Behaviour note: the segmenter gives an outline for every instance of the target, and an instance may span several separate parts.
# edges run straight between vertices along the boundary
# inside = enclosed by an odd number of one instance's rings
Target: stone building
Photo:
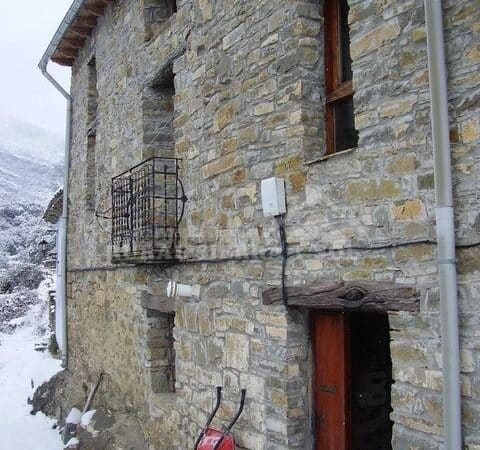
[[[83,404],[88,383],[105,374],[95,401],[114,410],[136,413],[151,449],[191,449],[213,405],[216,385],[225,388],[217,425],[227,424],[239,404],[240,389],[247,388],[246,408],[232,431],[241,449],[455,449],[444,441],[443,361],[451,356],[455,370],[455,355],[441,346],[442,317],[439,298],[442,277],[438,277],[434,171],[426,17],[422,0],[263,0],[76,0],[43,57],[72,68],[68,199],[67,274],[68,385],[64,405]],[[448,111],[450,138],[455,211],[460,369],[463,442],[468,450],[480,449],[479,238],[478,184],[480,161],[480,2],[467,0],[442,0],[448,83]],[[285,183],[287,214],[276,217],[264,216],[261,181],[273,177]],[[191,295],[168,298],[165,289],[169,280],[191,286]]]

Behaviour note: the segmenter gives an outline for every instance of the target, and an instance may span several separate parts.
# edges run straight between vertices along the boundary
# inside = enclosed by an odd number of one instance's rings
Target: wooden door
[[[315,364],[314,392],[315,400],[316,434],[316,450],[349,450],[350,446],[349,387],[350,370],[349,315],[338,313],[314,313],[313,322],[313,344]]]

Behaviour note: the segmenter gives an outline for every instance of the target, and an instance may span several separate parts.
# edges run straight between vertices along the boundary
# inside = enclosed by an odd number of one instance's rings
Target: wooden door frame
[[[351,446],[351,409],[350,405],[351,389],[350,369],[351,363],[349,331],[350,327],[350,315],[347,313],[335,312],[315,311],[311,316],[312,344],[313,358],[314,362],[313,389],[314,402],[313,407],[315,428],[314,432],[315,440],[315,450],[319,444],[319,424],[320,420],[318,416],[318,401],[321,395],[326,393],[318,391],[319,385],[318,367],[321,366],[317,345],[317,341],[319,334],[319,319],[324,319],[328,317],[335,317],[340,319],[342,341],[340,345],[343,349],[343,357],[339,361],[339,372],[343,374],[343,379],[336,385],[341,387],[340,392],[335,392],[341,396],[344,403],[343,408],[343,418],[344,422],[342,431],[344,438],[341,442],[337,442],[336,449],[323,449],[326,450],[350,450]]]

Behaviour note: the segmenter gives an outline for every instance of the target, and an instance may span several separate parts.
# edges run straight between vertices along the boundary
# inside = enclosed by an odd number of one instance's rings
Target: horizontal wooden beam
[[[287,287],[287,306],[329,311],[387,312],[392,311],[419,311],[419,291],[415,286],[390,283],[382,283],[357,281],[359,282],[329,282],[310,285]],[[263,305],[281,304],[283,300],[281,287],[268,288],[263,293]]]
[[[327,95],[327,99],[326,100],[327,104],[332,103],[338,101],[336,100],[344,99],[345,97],[353,95],[353,85],[351,80],[344,82],[334,90]]]

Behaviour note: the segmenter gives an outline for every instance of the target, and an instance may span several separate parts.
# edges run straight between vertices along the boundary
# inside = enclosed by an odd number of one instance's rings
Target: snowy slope
[[[1,400],[0,405],[0,445],[3,450],[54,450],[63,448],[58,432],[51,428],[55,422],[40,413],[34,416],[30,414],[31,407],[27,403],[27,398],[33,396],[32,379],[35,387],[47,380],[61,369],[59,360],[52,359],[48,352],[41,353],[34,350],[35,343],[42,339],[45,332],[47,307],[48,282],[44,282],[37,291],[39,303],[32,308],[24,318],[16,319],[17,328],[13,334],[0,334],[0,396]]]

